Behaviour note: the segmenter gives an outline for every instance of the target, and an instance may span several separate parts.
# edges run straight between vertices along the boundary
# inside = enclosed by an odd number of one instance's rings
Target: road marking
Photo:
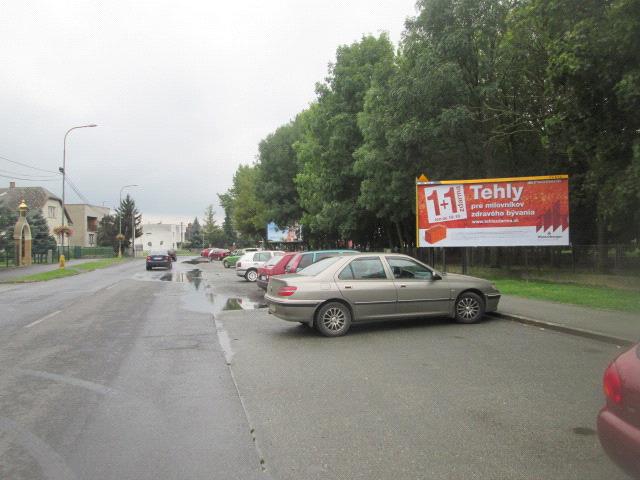
[[[9,435],[9,440],[24,448],[31,456],[40,467],[45,478],[53,480],[71,480],[77,478],[67,465],[62,457],[50,446],[32,433],[8,418],[0,417],[0,431]]]
[[[46,320],[62,312],[60,310],[49,313],[48,315],[47,315],[27,325],[23,328],[29,328],[38,324],[45,320]]]
[[[118,282],[115,283],[105,288],[107,290],[111,289],[117,286],[118,284]]]

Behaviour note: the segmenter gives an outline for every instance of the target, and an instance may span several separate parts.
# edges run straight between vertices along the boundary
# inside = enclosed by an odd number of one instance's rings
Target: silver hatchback
[[[496,311],[501,294],[491,282],[475,277],[441,273],[411,257],[398,254],[362,253],[350,256],[326,258],[294,274],[283,275],[270,278],[265,297],[270,313],[284,320],[308,324],[327,336],[340,336],[347,332],[353,322],[431,316],[448,316],[461,323],[473,323],[480,320],[485,312]]]

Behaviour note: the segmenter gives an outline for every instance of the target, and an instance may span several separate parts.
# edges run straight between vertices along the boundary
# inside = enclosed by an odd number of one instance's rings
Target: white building
[[[179,245],[184,241],[184,229],[181,225],[160,223],[142,224],[142,236],[135,239],[135,247],[137,251],[145,251],[171,249],[177,249]]]

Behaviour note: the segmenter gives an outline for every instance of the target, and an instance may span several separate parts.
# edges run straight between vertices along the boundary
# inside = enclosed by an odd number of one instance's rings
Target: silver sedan
[[[486,280],[468,276],[441,273],[411,257],[399,254],[362,253],[357,255],[327,258],[294,274],[271,277],[265,297],[270,313],[284,320],[308,324],[327,336],[340,336],[347,332],[353,322],[431,316],[448,316],[461,323],[473,323],[479,321],[485,312],[496,311],[501,294],[492,283]]]

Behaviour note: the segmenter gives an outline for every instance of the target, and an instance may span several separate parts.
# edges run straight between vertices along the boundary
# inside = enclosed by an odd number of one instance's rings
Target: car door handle
[[[352,289],[352,286],[350,285],[345,285],[344,288],[347,289]]]
[[[405,284],[399,284],[399,287],[401,288],[405,288],[408,286]]]

